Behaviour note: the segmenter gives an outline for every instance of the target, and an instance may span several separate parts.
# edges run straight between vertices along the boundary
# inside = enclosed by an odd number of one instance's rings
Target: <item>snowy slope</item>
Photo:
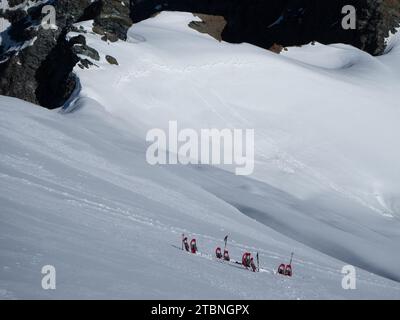
[[[384,57],[374,58],[353,48],[341,45],[294,48],[279,56],[252,46],[220,43],[187,27],[193,16],[181,13],[164,13],[131,28],[128,42],[106,43],[93,34],[87,34],[88,44],[99,50],[103,59],[88,71],[75,68],[81,83],[81,92],[68,108],[74,112],[47,111],[11,98],[0,97],[0,265],[0,297],[5,298],[288,298],[400,298],[400,274],[400,193],[400,152],[398,147],[399,91],[399,51],[397,45]],[[149,166],[145,159],[147,129],[168,127],[168,120],[177,120],[180,128],[254,128],[256,135],[256,161],[254,174],[248,177],[236,177],[229,168],[202,166]],[[239,259],[244,250],[259,251],[262,266],[268,271],[256,274],[214,261],[209,256],[227,233],[231,236],[231,257]],[[357,290],[342,290],[340,269],[348,263],[358,266]],[[41,287],[41,266],[52,264],[57,268],[57,291],[44,291]],[[187,255],[178,249],[182,232],[197,237],[202,256]],[[291,251],[295,252],[293,279],[283,278],[274,274],[273,269],[287,261]],[[104,58],[107,53],[118,59],[119,66],[109,65]]]

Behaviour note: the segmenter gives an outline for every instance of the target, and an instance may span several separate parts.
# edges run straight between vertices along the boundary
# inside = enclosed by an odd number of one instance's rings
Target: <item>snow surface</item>
[[[281,56],[247,44],[235,45],[216,41],[187,27],[193,16],[185,13],[163,13],[131,28],[128,42],[105,43],[92,33],[86,35],[88,43],[101,53],[101,61],[94,63],[99,67],[86,70],[76,68],[81,90],[65,111],[49,111],[12,98],[0,97],[0,298],[201,298],[271,299],[400,298],[400,171],[399,126],[400,46],[391,38],[392,49],[379,59],[346,45],[292,47]],[[169,120],[177,120],[180,128],[226,128],[255,129],[256,149],[255,173],[248,177],[235,176],[231,167],[189,166],[150,166],[146,161],[146,132],[153,128],[167,129]],[[259,252],[261,264],[266,272],[254,273],[215,261],[210,257],[227,233],[231,257],[239,260],[243,251]],[[57,290],[44,291],[41,287],[41,268],[49,263],[57,269]],[[357,290],[343,290],[341,268],[348,263],[357,266]],[[182,232],[197,238],[201,256],[188,255],[179,249]],[[288,262],[291,251],[295,251],[293,279],[279,276],[273,272],[281,262]],[[107,54],[117,58],[119,66],[109,65],[104,58]],[[81,23],[89,31],[92,23]]]

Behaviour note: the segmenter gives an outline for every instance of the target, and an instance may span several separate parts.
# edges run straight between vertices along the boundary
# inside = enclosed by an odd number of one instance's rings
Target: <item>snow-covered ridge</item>
[[[74,69],[82,87],[71,113],[44,110],[11,98],[0,98],[0,161],[0,230],[1,244],[0,292],[3,298],[41,297],[116,298],[288,298],[400,298],[400,264],[399,247],[400,179],[398,135],[399,50],[392,50],[384,57],[374,58],[346,45],[295,47],[282,56],[251,46],[220,43],[187,27],[193,18],[190,14],[164,13],[130,28],[129,42],[106,43],[95,34],[85,33],[88,44],[100,52],[100,60],[89,70]],[[254,128],[256,133],[256,171],[251,177],[237,177],[227,167],[189,166],[150,166],[146,161],[146,132],[152,128],[167,128],[169,120],[177,120],[180,126],[191,128]],[[245,250],[260,253],[261,264],[268,272],[255,274],[216,262],[210,257],[227,233],[230,237],[230,255],[238,261]],[[46,264],[56,265],[59,280],[56,292],[43,291],[40,287],[40,267]],[[357,265],[357,290],[343,290],[341,268],[348,263]],[[182,232],[196,238],[203,256],[192,256],[178,250]],[[286,262],[295,251],[294,278],[277,277],[273,272],[281,262]],[[108,64],[105,55],[116,57],[119,66]],[[90,30],[90,24],[84,22],[83,27]]]

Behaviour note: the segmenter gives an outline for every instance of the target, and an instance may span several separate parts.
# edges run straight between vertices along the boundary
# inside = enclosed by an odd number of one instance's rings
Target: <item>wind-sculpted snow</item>
[[[341,45],[292,48],[282,56],[252,46],[221,43],[186,26],[193,18],[190,14],[164,13],[132,27],[128,42],[105,43],[92,33],[86,33],[87,43],[101,54],[96,67],[77,71],[82,90],[66,112],[44,110],[11,98],[0,97],[0,298],[237,298],[310,299],[321,298],[400,298],[400,261],[399,250],[400,156],[398,147],[399,52],[395,46],[386,56],[374,58],[353,48]],[[255,129],[255,173],[245,178],[234,175],[231,167],[189,166],[178,165],[150,166],[146,161],[146,132],[153,128],[167,129],[169,120],[176,120],[181,128]],[[260,253],[261,266],[270,272],[254,273],[215,261],[211,255],[228,233],[230,254],[237,261],[245,250]],[[42,265],[55,265],[57,272],[57,290],[43,291],[40,285]],[[343,290],[341,269],[347,263],[357,266],[357,290]],[[178,250],[182,232],[196,238],[201,255],[190,255]],[[286,263],[294,250],[294,278],[279,277],[273,272],[281,262]],[[115,57],[120,66],[110,65],[105,59],[106,54]]]

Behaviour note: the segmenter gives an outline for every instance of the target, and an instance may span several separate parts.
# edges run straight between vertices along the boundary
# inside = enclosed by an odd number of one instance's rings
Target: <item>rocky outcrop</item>
[[[116,0],[112,1],[71,0],[39,1],[30,6],[30,2],[21,0],[8,0],[8,9],[0,10],[0,16],[12,25],[1,33],[2,41],[0,48],[0,94],[16,97],[49,108],[55,108],[61,106],[70,96],[76,85],[76,80],[71,71],[78,62],[81,67],[89,67],[94,64],[86,58],[79,58],[77,54],[87,56],[95,60],[100,60],[99,55],[96,50],[87,46],[83,35],[78,38],[67,39],[66,34],[72,30],[82,32],[79,30],[75,30],[73,24],[81,21],[94,20],[94,28],[107,40],[117,41],[118,39],[125,40],[127,31],[132,23],[129,17],[129,1]],[[42,10],[43,6],[48,4],[54,5],[56,12],[56,21],[57,29],[43,29],[40,24],[43,17]]]
[[[386,46],[385,40],[391,32],[395,33],[397,28],[400,26],[400,0],[365,0],[369,4],[358,11],[358,25],[360,44],[360,48],[374,55],[379,55],[384,53]]]
[[[104,36],[104,40],[116,41],[118,39],[126,40],[127,34],[127,27],[131,26],[132,22],[129,16],[130,12],[129,1],[111,0],[107,1],[103,1],[102,9],[99,13],[94,20],[95,27],[98,33],[102,34]]]
[[[224,17],[220,16],[208,15],[200,14],[196,14],[194,15],[198,17],[202,20],[200,21],[192,21],[188,26],[194,29],[201,33],[205,33],[210,35],[214,38],[219,41],[222,41],[222,33],[227,23]]]

